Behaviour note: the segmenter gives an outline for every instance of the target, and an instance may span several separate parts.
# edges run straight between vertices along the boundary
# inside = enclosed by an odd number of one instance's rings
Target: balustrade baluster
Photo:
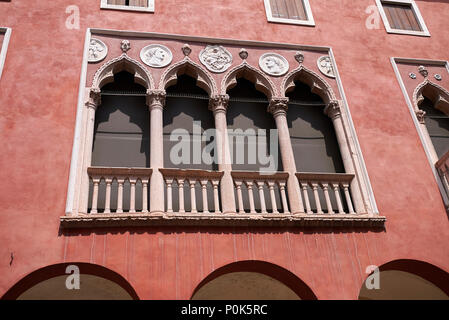
[[[166,181],[167,189],[167,211],[168,213],[172,213],[173,212],[172,189],[173,178],[166,178],[165,181]]]
[[[313,214],[313,212],[311,208],[310,201],[308,193],[308,183],[306,182],[301,182],[302,192],[303,190],[303,195],[306,207],[306,212],[309,214]]]
[[[123,213],[123,191],[125,178],[117,178],[118,188],[117,204],[117,208],[116,212],[119,213]]]
[[[209,213],[208,206],[207,189],[208,180],[206,179],[205,179],[200,180],[200,181],[202,188],[202,196],[203,212],[204,214],[208,214]]]
[[[280,190],[281,197],[283,209],[283,213],[286,214],[290,213],[289,212],[288,204],[286,194],[285,185],[286,187],[286,182],[280,181],[278,181],[278,183]]]
[[[319,197],[318,188],[318,183],[314,182],[310,182],[310,184],[313,190],[314,198],[316,206],[317,214],[323,214]]]
[[[180,178],[178,177],[177,179],[179,195],[179,212],[181,213],[185,213],[184,204],[184,178]]]
[[[344,191],[345,196],[348,207],[349,213],[351,214],[355,214],[353,207],[351,198],[349,190],[349,183],[342,183],[342,184]]]
[[[92,203],[91,209],[90,213],[98,213],[97,208],[98,201],[99,185],[101,178],[102,177],[94,177],[92,178],[93,184]]]
[[[216,213],[220,213],[220,205],[218,189],[219,184],[219,180],[212,180],[213,187],[214,199],[214,212]]]
[[[273,181],[269,181],[267,182],[268,184],[270,193],[270,197],[272,206],[272,212],[275,213],[279,213],[277,207],[275,195],[274,186],[275,182]]]
[[[251,181],[245,181],[245,183],[247,187],[249,199],[250,207],[250,213],[256,213],[254,200],[253,187],[253,182]]]
[[[236,180],[235,178],[234,182],[236,187],[237,192],[238,206],[238,210],[239,214],[244,214],[245,212],[243,203],[243,199],[241,186],[242,184],[242,180]]]
[[[341,199],[340,188],[340,184],[337,182],[332,182],[331,184],[333,188],[335,196],[337,202],[338,212],[340,214],[344,214],[344,212]]]
[[[194,178],[190,178],[188,179],[190,187],[191,206],[191,213],[197,213],[196,204],[196,192],[195,187],[197,180]]]
[[[332,208],[332,204],[330,199],[329,190],[328,192],[329,184],[330,183],[324,182],[320,183],[320,184],[323,190],[325,198],[327,210],[328,210],[328,214],[334,214],[334,212]]]
[[[105,206],[104,213],[111,213],[110,209],[111,197],[111,190],[112,178],[105,178],[106,188],[105,202]]]
[[[145,178],[141,178],[142,186],[142,213],[148,213],[148,196],[147,198],[148,192],[148,182],[149,180]]]

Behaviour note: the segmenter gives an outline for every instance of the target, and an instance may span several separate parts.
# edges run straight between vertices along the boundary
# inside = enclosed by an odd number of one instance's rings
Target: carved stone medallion
[[[289,64],[287,60],[282,56],[278,54],[274,53],[264,53],[259,59],[259,65],[262,70],[266,73],[272,76],[281,76],[287,73],[289,69]]]
[[[161,68],[169,65],[172,61],[173,57],[172,53],[169,48],[163,45],[157,44],[152,44],[145,47],[141,50],[140,55],[142,61],[149,66],[157,68]]]
[[[92,63],[101,61],[102,60],[106,57],[108,50],[108,49],[105,43],[98,39],[92,38],[90,41],[88,58],[88,62]]]
[[[336,78],[335,73],[332,63],[332,62],[329,56],[322,56],[317,60],[317,64],[319,69],[322,73],[328,77],[332,78]]]
[[[223,47],[218,45],[209,45],[199,53],[199,58],[202,64],[209,70],[216,73],[220,73],[225,71],[231,66],[233,58],[230,52]]]

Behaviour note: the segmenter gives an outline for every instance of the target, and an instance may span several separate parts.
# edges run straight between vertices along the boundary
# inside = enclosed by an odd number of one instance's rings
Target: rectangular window
[[[430,36],[430,35],[425,25],[422,17],[414,0],[376,0],[378,5],[379,10],[388,33],[393,33],[413,35]]]
[[[273,22],[287,23],[291,24],[308,25],[315,26],[311,10],[309,3],[309,0],[264,0],[267,17],[268,21]]]
[[[154,0],[101,0],[101,9],[113,9],[120,10],[135,11],[150,12],[154,12]]]

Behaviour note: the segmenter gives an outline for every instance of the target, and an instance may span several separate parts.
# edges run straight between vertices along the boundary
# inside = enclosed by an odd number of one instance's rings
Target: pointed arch
[[[428,79],[427,79],[415,88],[413,95],[413,106],[416,112],[420,110],[419,106],[423,101],[425,96],[431,100],[434,104],[434,108],[439,110],[448,115],[449,115],[449,91],[442,87],[432,82]]]
[[[176,83],[179,75],[186,74],[196,79],[197,83],[197,86],[201,88],[207,92],[211,96],[217,94],[217,87],[215,82],[212,76],[198,64],[193,61],[190,58],[186,57],[184,59],[177,63],[171,66],[165,71],[161,77],[159,84],[159,89],[164,90],[170,86]]]
[[[122,71],[126,71],[134,75],[134,81],[148,89],[154,89],[154,81],[151,75],[147,69],[138,61],[132,58],[125,54],[124,54],[111,60],[102,65],[97,71],[94,76],[92,84],[92,88],[100,88],[109,83],[114,82],[114,74]]]
[[[295,85],[294,81],[298,80],[306,84],[311,88],[311,92],[320,96],[327,105],[332,101],[337,100],[334,92],[330,85],[319,75],[313,71],[301,65],[301,66],[295,69],[288,74],[284,79],[281,86],[281,95],[285,98],[286,93],[294,89]]]
[[[263,93],[270,99],[277,96],[277,94],[274,83],[260,71],[257,69],[251,66],[245,61],[243,63],[235,67],[228,72],[223,79],[221,85],[221,94],[226,94],[226,92],[237,84],[237,79],[242,77],[254,83],[257,90]]]

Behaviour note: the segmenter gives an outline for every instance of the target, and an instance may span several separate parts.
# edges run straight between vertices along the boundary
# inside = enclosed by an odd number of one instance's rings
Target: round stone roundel
[[[173,58],[172,52],[166,46],[159,44],[152,44],[143,48],[140,53],[141,60],[146,64],[151,67],[160,68],[164,67],[170,64]]]

